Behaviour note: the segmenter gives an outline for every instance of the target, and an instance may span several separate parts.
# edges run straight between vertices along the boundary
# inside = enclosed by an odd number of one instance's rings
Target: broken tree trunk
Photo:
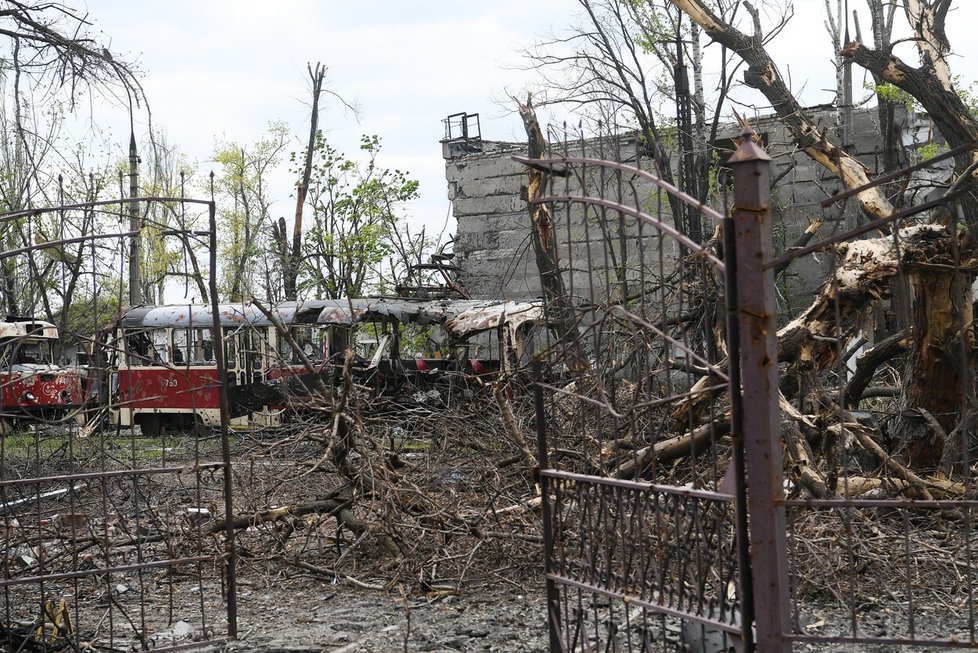
[[[796,99],[778,70],[777,66],[764,47],[756,11],[748,2],[744,5],[755,19],[755,34],[749,35],[724,22],[711,11],[703,0],[672,0],[673,4],[700,26],[710,38],[737,53],[748,66],[744,76],[745,83],[763,93],[788,129],[799,147],[815,161],[840,178],[848,189],[866,185],[869,181],[865,166],[842,149],[832,143]],[[873,219],[885,217],[892,213],[892,206],[879,187],[870,187],[857,194],[864,213]]]
[[[542,286],[550,312],[549,319],[556,329],[560,345],[564,348],[565,361],[573,378],[582,378],[590,369],[588,358],[580,341],[578,327],[558,263],[553,217],[547,205],[534,203],[535,199],[545,196],[549,174],[540,167],[528,167],[527,199],[532,227],[532,239],[537,266],[540,273]],[[528,157],[532,159],[542,159],[546,151],[546,143],[530,98],[524,104],[519,103],[519,111],[523,120],[528,139]]]
[[[871,302],[886,296],[891,280],[903,269],[907,271],[913,293],[911,338],[902,381],[901,410],[894,432],[908,463],[916,468],[934,469],[940,464],[946,434],[952,431],[960,419],[966,391],[961,378],[973,378],[966,367],[970,365],[973,344],[971,283],[974,277],[976,243],[970,236],[935,225],[920,225],[900,231],[899,250],[891,237],[871,239],[842,245],[837,250],[841,260],[833,277],[824,287],[811,308],[779,331],[779,360],[788,363],[786,375],[830,369],[849,340],[856,335],[864,309]],[[928,413],[936,418],[945,433],[939,433],[922,417]]]
[[[921,417],[926,414],[943,416],[938,421],[946,433],[951,433],[960,418],[969,391],[961,382],[963,366],[969,365],[974,342],[972,327],[971,282],[975,275],[976,243],[970,236],[935,225],[918,225],[898,231],[898,241],[890,236],[842,244],[836,248],[837,268],[807,310],[778,331],[779,361],[784,364],[781,387],[786,397],[793,398],[804,375],[831,370],[860,329],[866,309],[874,302],[890,295],[893,280],[906,269],[916,296],[913,305],[913,324],[902,387],[902,422],[896,432],[913,457],[913,464],[937,468],[943,448],[923,453],[932,443],[932,428]],[[673,413],[676,425],[687,423],[686,417],[714,393],[703,391],[678,406]],[[849,405],[855,406],[870,378],[860,378],[857,387],[851,388]],[[703,378],[693,389],[715,385],[708,376]],[[863,377],[871,376],[871,370],[863,370]],[[899,337],[890,344],[899,345]]]
[[[941,461],[948,434],[954,430],[961,416],[965,389],[962,384],[973,376],[967,368],[974,345],[971,274],[965,275],[952,267],[937,261],[908,266],[912,300],[913,337],[904,370],[899,416],[893,435],[908,465],[916,469],[936,469]],[[941,428],[936,428],[923,411],[929,413]]]

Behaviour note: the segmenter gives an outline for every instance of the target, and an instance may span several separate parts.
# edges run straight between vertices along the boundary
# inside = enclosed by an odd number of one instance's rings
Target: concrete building
[[[532,250],[529,216],[525,199],[526,169],[511,157],[527,153],[525,144],[481,139],[476,117],[459,113],[449,119],[443,146],[449,197],[457,223],[454,246],[456,264],[460,269],[460,280],[474,298],[514,299],[540,296],[540,284]],[[774,116],[750,121],[773,158],[772,166],[775,250],[784,251],[815,220],[823,221],[817,239],[854,227],[861,215],[853,201],[846,207],[835,205],[823,210],[819,202],[842,189],[840,180],[797,150],[782,123]],[[779,279],[784,310],[791,312],[807,304],[831,263],[829,253],[794,262]],[[875,108],[853,113],[853,142],[847,149],[866,165],[871,178],[880,172],[882,137]],[[917,148],[934,137],[928,117],[899,109],[898,117],[904,160],[913,163]],[[642,158],[634,132],[610,139],[581,141],[577,147],[594,153],[599,149],[626,162]],[[556,215],[558,240],[569,252],[582,249],[571,242],[583,237],[583,223],[589,219],[576,212]],[[840,113],[832,108],[813,111],[820,126],[829,134],[836,132]],[[729,149],[740,130],[733,123],[720,131],[717,146]],[[934,187],[924,174],[910,190],[922,201]],[[655,188],[645,185],[639,191],[647,194],[639,200],[650,205],[655,203]],[[716,191],[709,202],[720,211],[724,206],[722,192]],[[945,179],[948,165],[929,174],[930,179]],[[577,193],[580,187],[567,189]]]

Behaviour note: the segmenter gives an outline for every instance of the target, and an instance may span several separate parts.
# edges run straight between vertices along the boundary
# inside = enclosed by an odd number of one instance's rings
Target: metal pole
[[[734,173],[734,230],[736,254],[737,312],[741,358],[744,445],[746,462],[751,564],[757,651],[764,653],[781,653],[792,650],[785,638],[790,626],[785,512],[783,490],[783,467],[781,438],[775,308],[774,270],[765,265],[771,254],[770,193],[770,156],[752,140],[752,132],[745,126],[742,143],[729,161]]]
[[[540,472],[539,480],[540,484],[543,527],[545,572],[547,603],[547,614],[550,650],[553,653],[563,650],[560,638],[560,608],[559,593],[555,581],[551,578],[552,566],[552,556],[554,552],[554,538],[549,485],[550,478],[545,474],[549,468],[546,420],[542,382],[542,366],[539,358],[534,357],[531,364],[534,384],[535,415],[537,430],[538,460]]]
[[[129,168],[130,188],[129,215],[131,232],[139,232],[141,228],[138,201],[138,165],[139,161],[137,153],[134,132],[131,132],[129,151]],[[138,233],[130,239],[129,276],[129,303],[134,306],[142,303],[141,280],[141,242]]]
[[[754,625],[754,598],[750,546],[744,442],[744,416],[741,374],[740,332],[737,311],[737,279],[735,231],[734,220],[729,216],[723,219],[723,235],[728,353],[729,388],[731,400],[732,471],[734,476],[737,549],[743,652],[754,651],[753,629]]]
[[[227,389],[227,372],[222,325],[221,324],[216,277],[217,263],[217,241],[216,204],[211,200],[209,207],[210,251],[209,290],[213,321],[213,340],[219,392],[220,408],[220,430],[223,466],[224,470],[223,483],[225,518],[225,543],[227,592],[228,638],[237,639],[236,570],[236,550],[233,511],[233,486],[229,431],[229,405]]]

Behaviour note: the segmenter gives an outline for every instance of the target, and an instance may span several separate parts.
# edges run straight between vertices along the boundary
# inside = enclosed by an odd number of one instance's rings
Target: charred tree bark
[[[586,353],[580,341],[578,327],[559,267],[553,217],[547,205],[534,203],[535,199],[545,196],[549,174],[541,168],[530,167],[528,173],[527,198],[532,228],[532,239],[536,263],[541,277],[541,282],[547,303],[552,308],[549,318],[556,328],[559,342],[563,348],[569,370],[573,377],[581,378],[589,371],[590,367]],[[518,104],[528,138],[528,157],[532,159],[542,159],[546,151],[546,143],[532,104],[532,98],[528,98],[526,104]]]

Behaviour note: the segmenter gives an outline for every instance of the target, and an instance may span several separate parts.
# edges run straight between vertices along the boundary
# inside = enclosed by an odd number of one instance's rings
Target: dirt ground
[[[276,589],[242,587],[239,593],[239,640],[227,645],[230,651],[280,651],[284,652],[327,651],[331,653],[377,653],[393,651],[428,652],[487,651],[536,652],[547,650],[547,635],[542,590],[529,594],[523,589],[513,587],[482,591],[477,594],[398,596],[341,585],[297,580]]]
[[[397,450],[397,465],[373,467],[375,481],[394,468],[401,479],[357,504],[372,526],[364,538],[339,528],[333,515],[315,514],[253,525],[238,532],[238,638],[219,647],[230,651],[353,652],[546,651],[548,646],[539,516],[520,504],[530,491],[518,467],[487,465],[484,458],[433,443],[422,451],[406,445]],[[224,539],[190,518],[192,510],[219,504],[222,475],[194,469],[192,474],[112,478],[74,492],[28,503],[2,551],[18,573],[86,572],[79,580],[10,586],[0,593],[0,619],[31,634],[36,625],[39,592],[71,597],[81,642],[102,651],[138,650],[142,644],[133,636],[145,622],[148,648],[191,647],[227,633],[220,558]],[[976,573],[965,561],[973,550],[970,522],[918,517],[909,531],[902,519],[886,512],[868,511],[866,517],[846,522],[837,515],[807,512],[792,525],[793,589],[801,605],[797,618],[806,634],[831,637],[849,634],[855,620],[861,637],[968,637],[974,631],[971,595]],[[236,512],[249,516],[271,506],[307,502],[328,495],[337,482],[335,473],[306,474],[309,462],[322,454],[306,440],[242,440],[237,443],[234,481]],[[166,462],[148,456],[157,449],[137,449],[152,464],[216,459],[216,439],[166,442]],[[45,441],[33,442],[19,465],[58,472],[71,452],[77,457],[82,445],[51,437],[51,453],[38,463]],[[211,562],[172,569],[154,567],[141,572],[86,573],[97,567],[131,567],[136,561],[188,555],[211,556]],[[798,644],[795,651],[884,653],[900,647]],[[662,623],[653,647],[630,650],[679,651],[676,623]],[[610,627],[603,614],[612,604],[601,597],[585,609],[602,632]],[[115,541],[111,560],[103,560],[98,543],[106,536]],[[82,512],[86,526],[74,527],[56,516]],[[382,535],[396,533],[400,556],[392,556]],[[70,650],[65,647],[30,645],[12,650]],[[449,424],[457,432],[480,432],[476,427]],[[334,581],[330,569],[354,578]],[[115,515],[138,515],[117,524]],[[949,650],[920,645],[914,651]],[[92,450],[104,454],[111,440]],[[638,632],[627,624],[618,633]],[[387,592],[360,585],[387,586]]]

